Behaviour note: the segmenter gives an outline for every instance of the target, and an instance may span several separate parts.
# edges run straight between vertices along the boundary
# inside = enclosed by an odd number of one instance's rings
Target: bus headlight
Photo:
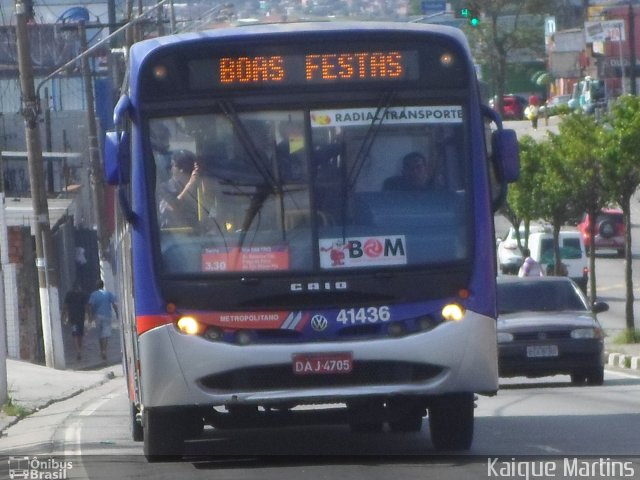
[[[251,332],[246,330],[240,330],[236,333],[235,337],[236,341],[239,345],[247,345],[251,343],[253,341]]]
[[[431,330],[437,326],[440,322],[434,319],[431,315],[426,315],[418,318],[417,323],[418,329],[421,331],[427,331]]]
[[[443,318],[447,321],[459,321],[463,318],[465,313],[464,308],[457,304],[448,304],[443,307],[441,314]]]
[[[403,323],[401,322],[394,322],[390,324],[389,323],[387,330],[389,336],[394,337],[400,337],[405,335],[406,333],[406,329]]]
[[[208,327],[205,331],[203,335],[204,338],[211,341],[221,341],[223,337],[223,333],[221,329],[216,327]]]
[[[179,330],[183,333],[189,335],[196,335],[200,333],[201,327],[198,321],[194,317],[186,316],[179,319],[176,324]]]

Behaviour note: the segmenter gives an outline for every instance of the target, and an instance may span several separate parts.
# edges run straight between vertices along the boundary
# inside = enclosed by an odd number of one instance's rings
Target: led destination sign
[[[217,88],[260,87],[260,86],[325,84],[371,82],[386,82],[415,80],[419,77],[418,56],[416,51],[389,50],[381,51],[332,52],[278,55],[255,55],[222,56],[211,59],[200,59],[189,62],[190,88],[197,90]]]

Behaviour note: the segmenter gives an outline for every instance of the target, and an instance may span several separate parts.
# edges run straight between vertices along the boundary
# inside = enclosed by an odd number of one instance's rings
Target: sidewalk
[[[632,344],[613,344],[609,339],[614,335],[605,336],[605,362],[608,367],[613,367],[630,369],[640,373],[640,343]]]
[[[63,337],[66,365],[66,370],[59,370],[21,360],[7,359],[7,374],[8,394],[13,404],[28,410],[33,411],[44,408],[52,403],[72,397],[84,391],[97,386],[122,373],[120,325],[117,320],[114,320],[111,338],[109,342],[106,361],[101,358],[97,331],[95,327],[86,327],[83,344],[83,354],[81,360],[77,360],[75,344],[71,334],[69,325],[63,325]],[[0,411],[0,432],[17,422],[20,418],[9,416]]]

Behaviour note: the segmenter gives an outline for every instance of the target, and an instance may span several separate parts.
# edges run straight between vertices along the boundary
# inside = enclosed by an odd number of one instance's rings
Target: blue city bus
[[[419,432],[426,414],[434,449],[469,449],[472,443],[475,395],[497,392],[494,212],[505,198],[507,185],[519,176],[516,133],[503,129],[501,119],[481,102],[473,61],[465,37],[458,29],[415,23],[332,23],[256,25],[154,38],[134,44],[129,55],[127,88],[114,110],[116,130],[107,133],[105,159],[106,181],[119,187],[115,241],[123,326],[123,354],[131,407],[133,439],[142,440],[148,460],[185,454],[189,441],[215,429],[286,425],[295,422],[341,422],[363,432]]]

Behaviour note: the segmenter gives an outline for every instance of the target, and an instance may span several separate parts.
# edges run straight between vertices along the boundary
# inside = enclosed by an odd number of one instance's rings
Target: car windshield
[[[608,221],[612,222],[616,224],[622,224],[623,222],[623,215],[621,214],[611,213],[607,212],[605,213],[603,212],[597,215],[596,224],[600,224],[602,222]]]
[[[582,251],[580,243],[580,239],[576,237],[577,238],[568,238],[562,239],[562,245],[560,248],[560,258],[563,260],[582,259]],[[554,260],[553,243],[553,239],[543,239],[541,245],[542,253],[540,262],[544,264],[552,263]]]
[[[570,281],[551,281],[528,280],[519,282],[502,282],[497,285],[499,314],[513,313],[527,311],[588,311],[587,304]]]
[[[396,107],[311,110],[236,112],[229,105],[224,114],[206,114],[152,119],[149,126],[151,133],[161,130],[171,135],[171,152],[154,152],[158,231],[165,273],[223,273],[255,271],[314,271],[334,269],[436,265],[464,261],[470,256],[468,208],[462,106],[413,105]],[[185,188],[192,174],[198,177],[192,188]],[[175,156],[185,151],[186,160]]]

